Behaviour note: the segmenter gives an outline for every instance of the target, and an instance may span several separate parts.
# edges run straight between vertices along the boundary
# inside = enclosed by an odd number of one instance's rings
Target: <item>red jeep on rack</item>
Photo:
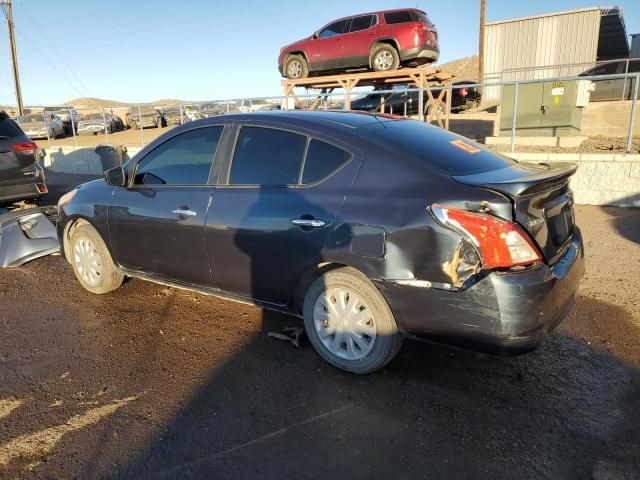
[[[438,36],[435,26],[423,11],[416,9],[402,9],[363,14],[344,18],[332,22],[314,33],[309,37],[286,46],[281,49],[278,62],[278,66],[282,76],[292,79],[304,78],[317,72],[341,71],[353,69],[370,68],[376,71],[389,71],[397,69],[401,65],[415,66],[437,61],[439,57]]]

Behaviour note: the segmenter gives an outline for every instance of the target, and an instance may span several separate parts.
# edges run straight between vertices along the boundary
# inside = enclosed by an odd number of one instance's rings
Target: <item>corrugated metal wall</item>
[[[589,65],[559,68],[533,68],[580,63],[591,63],[596,61],[601,13],[599,7],[564,13],[519,19],[502,22],[493,22],[486,25],[485,34],[485,81],[536,79],[575,75],[589,68]],[[483,100],[499,100],[502,87],[486,87]],[[526,69],[521,71],[513,71],[513,69]]]

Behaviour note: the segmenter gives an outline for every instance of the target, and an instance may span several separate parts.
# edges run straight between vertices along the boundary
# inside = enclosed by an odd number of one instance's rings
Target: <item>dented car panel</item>
[[[0,215],[0,268],[13,268],[18,267],[30,261],[60,251],[56,233],[55,221],[57,217],[57,210],[55,206],[48,206],[15,211]]]

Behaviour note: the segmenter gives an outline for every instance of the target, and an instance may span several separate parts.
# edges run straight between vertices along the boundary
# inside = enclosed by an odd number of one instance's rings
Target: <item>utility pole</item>
[[[6,5],[6,16],[7,20],[12,60],[14,77],[16,98],[17,102],[18,112],[20,116],[24,115],[24,108],[22,98],[18,65],[17,58],[14,27],[13,21],[11,0],[0,0],[0,5]]]
[[[485,36],[485,16],[486,0],[480,0],[480,17],[479,40],[479,50],[478,73],[478,80],[480,83],[484,83],[484,58]]]

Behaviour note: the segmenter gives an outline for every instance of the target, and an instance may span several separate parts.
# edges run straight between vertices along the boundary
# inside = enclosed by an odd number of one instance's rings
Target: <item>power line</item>
[[[58,56],[63,63],[75,78],[83,89],[85,90],[87,96],[91,97],[92,95],[88,89],[72,68],[50,40],[43,29],[40,26],[35,19],[30,13],[21,1],[20,5],[32,22],[42,34],[47,42]]]

